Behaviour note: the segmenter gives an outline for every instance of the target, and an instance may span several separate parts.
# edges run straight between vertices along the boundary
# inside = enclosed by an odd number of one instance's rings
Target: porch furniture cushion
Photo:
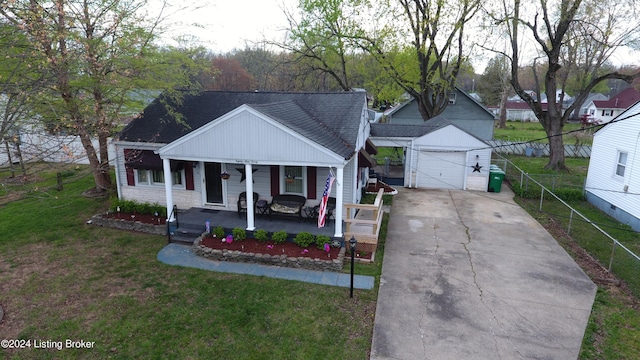
[[[237,203],[237,208],[238,216],[241,217],[241,213],[247,211],[246,191],[239,194],[239,195]],[[253,203],[254,207],[253,211],[255,215],[255,211],[259,197],[259,193],[255,192],[253,194]]]
[[[299,210],[299,208],[294,206],[289,206],[283,205],[276,203],[271,206],[272,211],[278,212],[279,213],[292,214],[296,214]]]
[[[306,202],[306,198],[304,196],[288,194],[274,195],[272,201],[269,206],[269,216],[285,216],[296,217],[300,222],[302,219],[302,209]]]

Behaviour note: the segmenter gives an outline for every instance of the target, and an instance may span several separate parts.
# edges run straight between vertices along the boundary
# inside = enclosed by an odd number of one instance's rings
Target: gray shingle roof
[[[117,137],[121,141],[169,143],[215,120],[240,106],[245,104],[298,133],[348,159],[354,154],[363,109],[366,103],[365,93],[356,92],[322,93],[242,92],[207,91],[196,95],[187,95],[179,106],[174,105],[175,111],[183,116],[183,123],[173,118],[162,104],[162,97],[157,99],[143,111],[140,117],[131,122]]]
[[[451,124],[451,122],[445,118],[439,115],[419,125],[409,124],[399,124],[377,123],[371,124],[371,128],[370,135],[373,137],[399,137],[414,138],[419,137]]]

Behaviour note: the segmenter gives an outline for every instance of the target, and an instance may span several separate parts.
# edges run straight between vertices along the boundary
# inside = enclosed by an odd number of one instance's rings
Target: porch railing
[[[377,245],[384,212],[382,209],[383,202],[382,197],[384,193],[384,189],[380,189],[377,194],[375,199],[374,204],[345,204],[346,212],[346,218],[344,221],[346,225],[345,238],[347,241],[353,236],[357,241],[357,251],[375,252]],[[352,210],[358,212],[352,215]]]

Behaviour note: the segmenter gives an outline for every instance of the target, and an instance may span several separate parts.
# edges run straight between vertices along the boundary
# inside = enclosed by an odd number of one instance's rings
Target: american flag
[[[331,192],[331,188],[335,178],[331,173],[329,173],[325,186],[319,209],[318,216],[318,227],[320,228],[324,227],[325,223],[325,219],[327,211],[327,203]]]

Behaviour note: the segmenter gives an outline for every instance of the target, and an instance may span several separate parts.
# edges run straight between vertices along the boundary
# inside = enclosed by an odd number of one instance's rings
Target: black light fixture
[[[354,267],[355,251],[357,242],[354,236],[353,235],[349,241],[351,253],[351,262],[350,293],[350,298],[353,298],[354,278]]]

